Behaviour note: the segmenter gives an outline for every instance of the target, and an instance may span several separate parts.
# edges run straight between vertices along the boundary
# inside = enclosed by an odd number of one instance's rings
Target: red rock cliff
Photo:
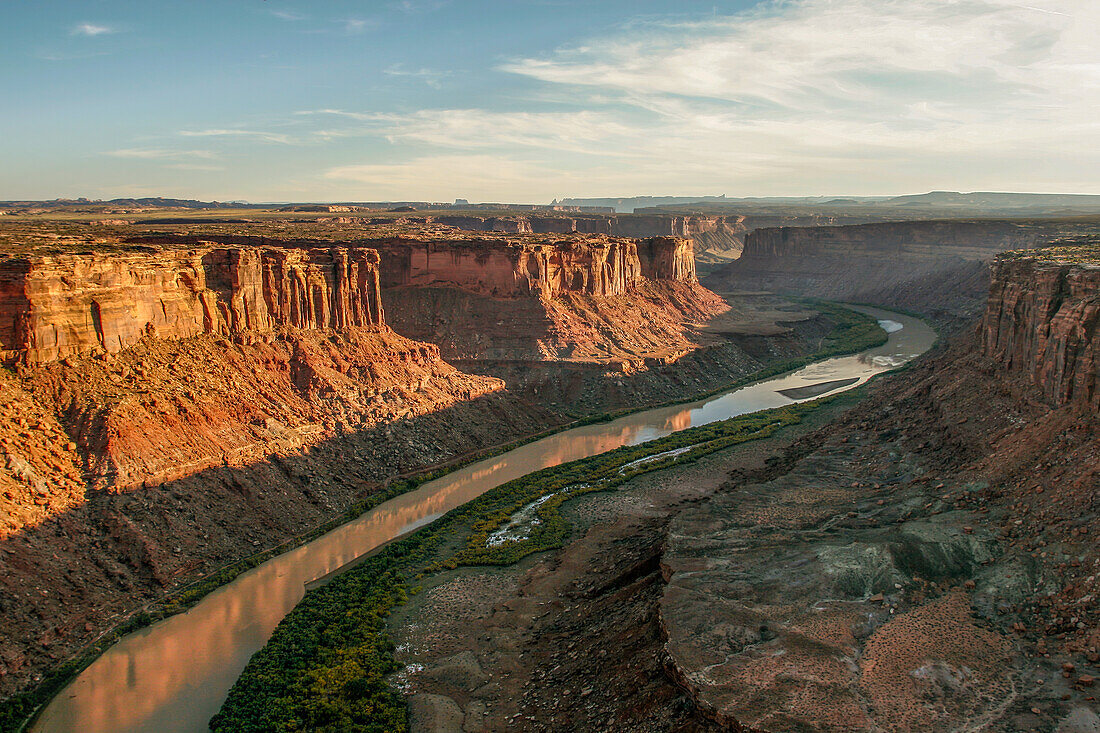
[[[113,353],[126,349],[147,334],[170,338],[185,338],[205,333],[229,335],[246,331],[270,332],[283,327],[321,329],[383,325],[379,287],[379,255],[374,249],[351,247],[306,248],[210,247],[150,253],[98,253],[12,259],[0,263],[0,342],[7,358],[30,363],[43,362],[100,349]]]
[[[412,286],[454,287],[481,295],[497,297],[540,297],[550,299],[566,294],[609,296],[626,294],[638,286],[642,279],[695,282],[695,273],[691,242],[670,237],[638,241],[597,236],[562,240],[555,242],[500,239],[485,240],[427,241],[400,239],[378,244],[382,253],[382,284],[385,288]]]
[[[1100,411],[1100,340],[1096,337],[1100,322],[1100,259],[1079,263],[1048,259],[1040,253],[1032,257],[1012,256],[998,259],[992,269],[990,294],[982,328],[983,351],[1007,369],[1029,377],[1054,404],[1072,404],[1093,412]]]
[[[666,280],[682,282],[696,282],[696,273],[693,247],[690,240],[674,237],[655,237],[638,241],[637,249],[643,277],[653,280]]]

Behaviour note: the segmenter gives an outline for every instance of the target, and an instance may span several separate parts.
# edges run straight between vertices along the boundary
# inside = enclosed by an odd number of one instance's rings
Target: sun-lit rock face
[[[1100,340],[1096,337],[1100,323],[1100,259],[1075,263],[1048,257],[1040,251],[1033,257],[1007,257],[997,260],[992,269],[990,294],[982,327],[983,351],[1009,370],[1025,373],[1054,404],[1074,404],[1094,412],[1100,410]]]
[[[670,237],[639,241],[594,236],[551,242],[537,242],[507,239],[439,241],[396,240],[382,245],[382,287],[452,287],[491,297],[541,297],[549,299],[568,294],[610,296],[626,294],[639,286],[642,279],[695,282],[695,272],[690,241]]]
[[[696,274],[694,253],[691,241],[685,238],[671,237],[657,237],[641,240],[638,244],[638,251],[643,276],[652,280],[666,280],[680,282],[696,282]]]
[[[0,342],[8,358],[28,363],[44,362],[101,349],[113,354],[137,343],[144,336],[186,338],[205,333],[230,335],[246,331],[269,332],[282,328],[328,329],[383,325],[379,287],[378,252],[362,247],[299,248],[210,246],[184,250],[134,253],[94,253],[11,259],[0,263]]]

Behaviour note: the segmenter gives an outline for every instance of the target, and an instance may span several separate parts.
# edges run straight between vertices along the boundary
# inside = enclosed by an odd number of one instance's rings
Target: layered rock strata
[[[697,283],[691,240],[674,237],[657,237],[640,240],[575,235],[561,240],[427,241],[396,239],[381,244],[383,299],[392,326],[403,335],[439,345],[443,357],[466,371],[504,378],[510,389],[560,406],[582,399],[596,409],[596,381],[608,382],[676,363],[688,354],[723,339],[700,339],[699,327],[730,307]],[[733,371],[739,373],[748,359],[736,347],[725,361],[739,364]],[[645,390],[640,384],[631,404]],[[621,394],[612,403],[620,407]]]
[[[1100,320],[1100,264],[1070,262],[1077,250],[1058,250],[1053,257],[1041,251],[1032,256],[1008,256],[998,259],[992,269],[992,280],[988,303],[981,329],[983,352],[1006,370],[1023,374],[1039,387],[1053,404],[1072,404],[1094,413],[1100,411],[1100,345],[1096,338]]]
[[[1,301],[0,345],[8,359],[28,363],[39,363],[98,350],[115,353],[136,344],[145,334],[165,338],[187,338],[206,333],[228,336],[246,332],[271,333],[281,328],[328,329],[383,326],[379,286],[378,253],[373,249],[349,247],[299,249],[281,248],[226,248],[211,246],[191,250],[129,254],[84,254],[8,259],[0,263]]]
[[[742,257],[713,271],[704,281],[707,286],[720,292],[743,290],[761,290],[838,300],[862,301],[932,313],[942,312],[969,318],[981,314],[989,282],[984,265],[1001,251],[1035,247],[1059,236],[1063,228],[1057,224],[999,221],[913,221],[844,226],[760,228],[748,234]]]
[[[600,296],[621,295],[636,287],[643,276],[638,244],[632,241],[601,238],[581,243],[570,241],[559,244],[539,244],[522,242],[476,241],[439,242],[400,240],[382,246],[383,287],[453,287],[490,297],[540,297],[549,299],[568,293]],[[667,275],[671,277],[680,274],[669,260]]]
[[[107,241],[99,253],[9,259],[2,271],[3,344],[13,369],[0,372],[0,594],[7,626],[0,647],[0,693],[11,693],[39,679],[42,671],[74,652],[131,610],[224,564],[292,538],[378,490],[388,478],[543,430],[563,418],[512,396],[501,379],[462,373],[441,359],[438,347],[402,337],[385,326],[381,307],[378,253],[372,248],[284,242],[226,244],[176,239],[145,251]]]
[[[566,216],[488,216],[458,215],[427,217],[425,223],[437,223],[467,231],[486,231],[516,233],[589,234],[640,239],[659,237],[674,237],[694,240],[695,255],[705,261],[723,261],[737,257],[743,247],[744,237],[748,230],[743,216],[717,216],[649,214],[645,215],[596,215],[572,217]]]

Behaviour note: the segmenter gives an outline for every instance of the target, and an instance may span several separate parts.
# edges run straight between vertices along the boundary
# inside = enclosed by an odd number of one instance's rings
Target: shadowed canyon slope
[[[0,688],[18,690],[136,608],[226,563],[293,538],[377,491],[386,479],[563,424],[571,418],[494,374],[495,366],[471,373],[444,360],[456,354],[475,365],[503,363],[581,371],[580,385],[565,385],[559,402],[580,413],[704,393],[778,359],[811,351],[829,324],[811,312],[774,312],[769,300],[736,309],[741,320],[705,334],[706,326],[730,307],[696,282],[690,241],[672,237],[638,240],[585,235],[455,235],[453,230],[343,241],[214,232],[77,239],[60,247],[48,232],[0,260],[0,341],[9,370],[1,372],[0,559],[7,633],[0,645]],[[412,316],[426,311],[455,320],[425,328]]]
[[[633,481],[618,491],[578,499],[568,514],[577,529],[563,550],[504,570],[476,568],[438,576],[391,624],[406,657],[417,662],[396,677],[410,694],[413,725],[440,731],[457,721],[472,730],[547,729],[822,731],[891,730],[1088,731],[1098,723],[1095,685],[1100,669],[1100,621],[1093,601],[1100,593],[1097,492],[1100,479],[1100,435],[1094,389],[1100,252],[1094,247],[1044,248],[997,259],[982,323],[972,323],[929,358],[866,387],[866,397],[824,406],[810,422],[761,446],[749,445]]]
[[[670,524],[670,545],[662,560],[669,583],[660,607],[675,675],[714,720],[765,730],[948,729],[980,719],[989,730],[1075,730],[1074,721],[1096,721],[1091,671],[1099,661],[1100,621],[1092,611],[1100,553],[1090,539],[1100,528],[1095,505],[1100,449],[1093,385],[1098,377],[1095,334],[1100,264],[1094,247],[1087,250],[1040,250],[997,260],[984,321],[936,359],[880,386],[816,445],[813,437],[774,469],[741,479],[706,503],[686,510]]]
[[[979,315],[989,286],[988,265],[999,251],[1035,247],[1067,235],[1096,230],[1100,225],[1095,219],[1034,221],[912,221],[840,226],[762,228],[749,233],[742,257],[711,272],[704,283],[718,292],[759,290],[901,307],[947,319],[970,318]]]

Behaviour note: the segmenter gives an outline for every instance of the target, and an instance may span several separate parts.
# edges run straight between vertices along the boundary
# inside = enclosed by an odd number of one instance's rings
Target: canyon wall
[[[668,236],[640,240],[636,246],[641,265],[642,276],[655,281],[667,281],[692,283],[696,281],[696,274],[694,253],[691,241],[686,239]]]
[[[1052,224],[1000,221],[914,221],[844,226],[761,228],[747,234],[745,248],[740,258],[713,271],[704,281],[707,286],[717,291],[760,290],[837,300],[861,301],[910,309],[932,314],[942,313],[961,318],[979,315],[989,285],[985,265],[998,253],[1006,250],[1035,247],[1057,236],[1061,228]]]
[[[574,236],[556,241],[518,238],[433,240],[395,239],[380,242],[383,296],[392,327],[407,336],[439,345],[445,359],[461,361],[467,370],[484,361],[532,364],[565,360],[605,365],[610,361],[636,362],[654,356],[682,355],[696,346],[688,336],[689,327],[727,309],[727,305],[697,283],[691,240],[674,237],[656,237],[638,240],[597,235]]]
[[[568,293],[602,296],[622,295],[637,287],[643,274],[643,265],[639,258],[639,244],[633,241],[600,238],[550,243],[502,240],[467,240],[443,241],[393,240],[382,245],[382,287],[453,287],[492,297],[535,297],[552,298]],[[674,257],[649,255],[649,277],[671,279],[690,279],[694,273],[687,274]],[[648,246],[646,253],[675,249],[676,244]]]
[[[737,256],[741,250],[747,229],[744,216],[723,216],[647,214],[640,215],[538,216],[490,216],[456,215],[427,217],[424,222],[441,224],[467,231],[487,231],[513,233],[589,234],[640,239],[659,237],[674,237],[694,240],[694,255],[704,261],[724,261]]]
[[[1063,261],[1056,255],[1053,260],[1046,257],[1004,256],[993,264],[988,304],[981,328],[983,352],[1008,372],[1020,374],[1031,380],[1054,405],[1071,404],[1094,413],[1100,411],[1100,345],[1095,338],[1100,324],[1100,265]]]
[[[205,333],[231,335],[248,331],[269,333],[281,328],[328,329],[382,326],[378,252],[358,247],[309,248],[225,248],[213,246],[188,250],[132,253],[95,253],[8,259],[0,263],[0,344],[8,361],[44,362],[101,349],[114,354],[137,343],[144,336],[186,338]]]

